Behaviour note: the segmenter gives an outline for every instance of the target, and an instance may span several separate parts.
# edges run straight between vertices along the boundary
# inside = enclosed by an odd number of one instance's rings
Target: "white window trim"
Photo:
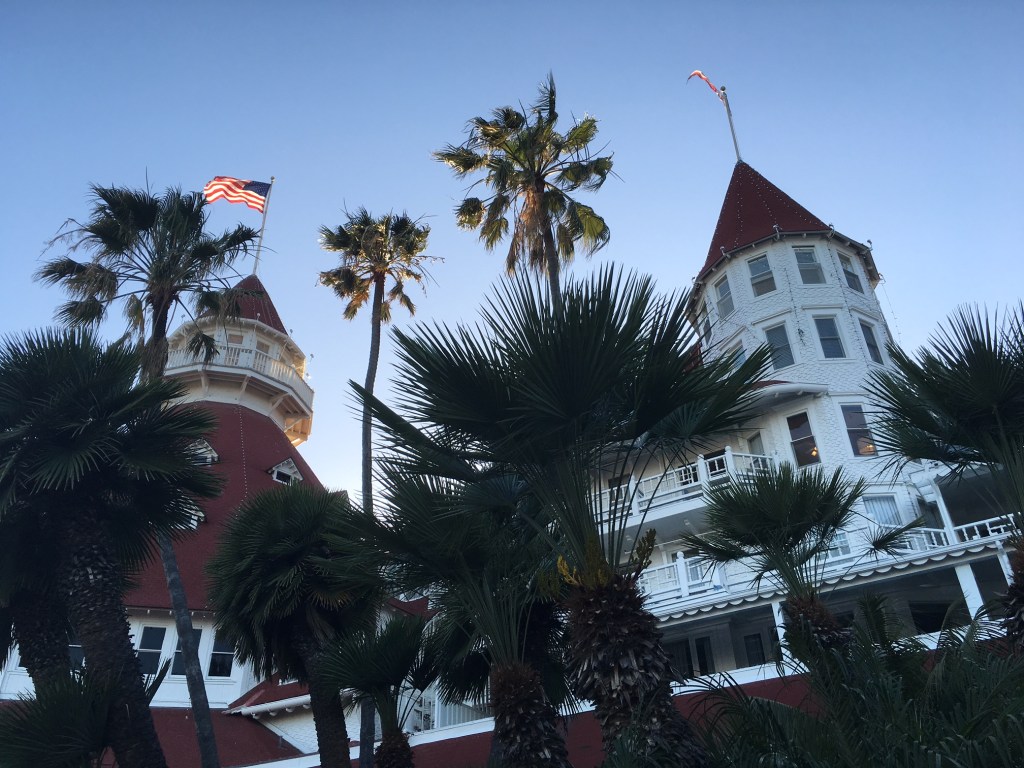
[[[796,245],[792,247],[793,256],[801,286],[809,286],[811,287],[828,285],[828,279],[821,260],[818,255],[817,249],[812,245]],[[817,267],[822,279],[816,283],[809,283],[803,280],[803,271],[797,256],[797,251],[810,251],[814,261],[813,262]]]
[[[766,296],[778,290],[778,283],[775,278],[775,272],[770,258],[768,252],[764,252],[746,260],[748,277],[748,281],[752,295],[756,299]],[[751,273],[750,266],[753,262],[763,258],[768,266],[768,272],[756,277]],[[773,288],[760,294],[755,291],[755,282],[761,282],[766,281],[772,279]]]
[[[797,364],[799,360],[789,328],[789,323],[784,319],[778,322],[770,322],[759,327],[760,332],[765,344],[771,349],[771,345],[767,337],[767,332],[781,326],[785,329],[788,344],[793,362],[788,365],[777,367],[776,368],[770,354],[769,362],[773,371],[783,370]]]
[[[836,403],[838,414],[839,423],[842,428],[846,445],[848,446],[854,459],[869,460],[874,460],[878,458],[879,454],[879,450],[874,433],[875,429],[872,423],[870,407],[867,403],[856,400],[844,400]],[[855,406],[860,407],[866,423],[866,428],[869,432],[875,449],[875,454],[867,456],[859,454],[854,450],[849,438],[850,429],[846,424],[845,415],[843,410],[844,406]]]
[[[865,356],[869,364],[885,366],[887,360],[886,353],[886,336],[880,332],[880,327],[877,322],[858,315],[854,315],[854,319],[857,324],[857,331],[864,346]],[[877,361],[872,358],[870,348],[862,326],[870,328],[874,338],[881,360]]]
[[[844,333],[840,319],[839,314],[816,314],[811,317],[817,344],[818,352],[821,360],[826,362],[841,361],[849,360],[849,345]],[[817,325],[817,320],[830,320],[834,323],[838,340],[844,355],[837,357],[829,357],[825,353],[822,336]]]
[[[735,300],[730,282],[727,274],[723,274],[712,284],[715,292],[715,304],[717,313],[720,321],[732,315],[736,311]],[[721,308],[722,306],[723,298],[720,293],[720,289],[723,284],[729,288],[729,292],[726,297],[733,306],[728,312],[723,312]]]
[[[853,256],[837,250],[837,258],[839,265],[839,269],[842,276],[843,285],[847,288],[866,296],[865,285],[865,276],[863,276],[856,270],[856,260]],[[856,288],[851,285],[847,275],[847,271],[843,265],[843,259],[849,260],[851,267],[850,272],[857,278],[857,282],[861,288]]]
[[[789,460],[797,471],[823,466],[824,462],[819,435],[824,434],[818,430],[815,418],[809,405],[782,413],[784,430],[788,450]],[[806,415],[815,446],[818,452],[819,462],[800,466],[797,462],[793,446],[794,442],[788,421],[792,417],[802,414]]]

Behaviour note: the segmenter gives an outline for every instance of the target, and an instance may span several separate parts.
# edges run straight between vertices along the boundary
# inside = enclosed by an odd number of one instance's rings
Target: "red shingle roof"
[[[697,277],[698,281],[732,251],[780,233],[827,232],[831,228],[746,163],[736,163],[727,191],[705,263]]]
[[[202,505],[206,516],[195,530],[184,533],[174,546],[190,609],[195,610],[209,610],[206,592],[205,564],[214,553],[223,526],[237,506],[260,491],[280,486],[267,471],[288,458],[294,461],[304,482],[320,487],[319,481],[305,461],[281,430],[269,417],[242,406],[218,403],[202,403],[217,417],[216,432],[207,439],[219,457],[213,469],[225,479],[221,496]],[[165,578],[159,558],[154,558],[144,570],[134,578],[135,585],[126,596],[125,602],[128,607],[166,609],[170,607]]]
[[[214,733],[221,765],[226,767],[248,765],[300,756],[301,752],[259,723],[249,718],[225,715],[219,711],[213,711]],[[193,768],[201,764],[191,709],[153,708],[152,713],[154,722],[169,768]]]
[[[257,294],[244,296],[239,300],[239,314],[242,319],[257,320],[282,333],[287,334],[281,318],[261,281],[256,275],[248,275],[235,288]]]

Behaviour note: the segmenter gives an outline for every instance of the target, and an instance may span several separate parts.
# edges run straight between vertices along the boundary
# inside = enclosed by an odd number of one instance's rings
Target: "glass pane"
[[[181,652],[181,644],[179,638],[172,665],[171,674],[178,675],[185,675],[185,664],[183,655]],[[200,642],[202,629],[193,629],[192,634],[197,647]]]
[[[844,358],[845,354],[834,318],[815,318],[815,323],[820,340],[824,356],[827,358]]]
[[[774,369],[778,369],[795,363],[793,356],[785,326],[781,325],[765,330],[766,340],[770,348],[772,365]]]
[[[799,413],[787,418],[787,422],[792,440],[796,440],[801,438],[813,436],[812,434],[807,413]]]
[[[894,496],[873,496],[864,498],[864,503],[868,514],[879,524],[896,526],[901,524],[901,520],[895,498]]]
[[[798,467],[802,467],[820,463],[820,456],[813,436],[797,440],[792,442],[795,460]]]
[[[139,648],[145,650],[161,650],[166,633],[166,628],[160,627],[144,627],[142,633]]]
[[[861,405],[842,405],[842,411],[847,428],[856,429],[866,429],[868,424]]]
[[[209,677],[231,677],[233,661],[233,655],[228,653],[213,653],[211,657],[208,673]]]
[[[765,277],[763,277],[752,280],[752,287],[755,296],[760,296],[776,290],[774,278],[770,273]]]
[[[762,437],[760,431],[750,436],[747,440],[749,453],[758,455],[763,455],[765,454]]]
[[[748,666],[754,666],[764,664],[766,659],[763,642],[760,633],[744,635],[744,644]]]
[[[752,279],[767,274],[771,274],[770,266],[768,262],[767,256],[761,256],[750,261],[748,264]]]
[[[883,362],[879,347],[872,327],[862,322],[860,324],[871,361],[882,365]]]

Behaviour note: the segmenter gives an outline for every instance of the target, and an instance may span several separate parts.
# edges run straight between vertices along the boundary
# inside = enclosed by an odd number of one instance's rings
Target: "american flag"
[[[269,183],[247,180],[243,180],[231,177],[217,176],[205,185],[203,193],[207,201],[211,203],[222,198],[227,200],[231,203],[243,203],[249,207],[263,213],[265,208],[266,198],[271,186]]]

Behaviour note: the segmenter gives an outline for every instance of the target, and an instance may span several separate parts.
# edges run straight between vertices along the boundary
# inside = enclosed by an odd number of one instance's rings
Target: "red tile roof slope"
[[[282,701],[307,695],[309,691],[306,684],[294,681],[283,684],[279,682],[278,676],[274,675],[255,686],[229,705],[227,709],[232,710],[242,707],[251,707],[278,701]]]
[[[240,282],[235,288],[257,294],[243,296],[239,301],[239,314],[242,319],[257,320],[282,333],[287,333],[279,314],[264,286],[256,275],[249,275]]]
[[[249,718],[225,715],[219,711],[213,711],[214,732],[221,764],[226,768],[230,766],[241,766],[301,756],[301,752],[259,723]],[[191,709],[153,708],[152,712],[155,725],[169,768],[193,768],[201,764]]]
[[[746,163],[741,161],[736,164],[728,187],[706,261],[697,278],[699,280],[725,257],[723,252],[728,253],[736,249],[759,241],[776,234],[775,225],[781,233],[828,232],[831,228]]]
[[[267,471],[290,458],[294,461],[304,482],[320,487],[320,483],[309,466],[277,425],[267,416],[242,406],[222,403],[203,403],[217,418],[217,430],[208,440],[218,455],[218,461],[212,468],[225,479],[221,496],[203,505],[206,517],[195,530],[186,532],[174,545],[190,608],[194,610],[209,610],[206,592],[205,564],[213,554],[223,526],[238,505],[262,490],[279,487]],[[134,578],[135,585],[126,596],[125,602],[128,607],[168,609],[170,605],[164,574],[158,558],[154,558],[143,571]]]

